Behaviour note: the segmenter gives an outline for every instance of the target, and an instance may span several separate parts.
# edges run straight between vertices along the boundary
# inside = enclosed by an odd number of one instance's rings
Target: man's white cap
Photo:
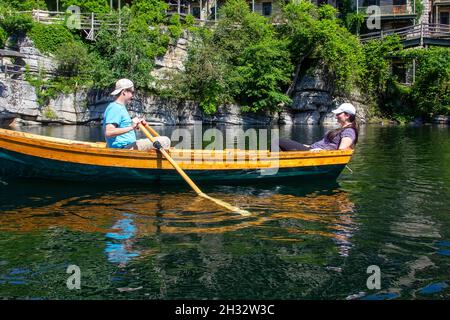
[[[132,81],[128,79],[121,79],[117,81],[115,85],[115,90],[110,94],[115,96],[115,95],[119,94],[122,90],[132,88],[134,87],[134,85]]]
[[[350,103],[343,103],[336,109],[332,111],[334,114],[338,114],[344,112],[345,112],[348,114],[354,115],[356,114],[356,110],[354,106]]]

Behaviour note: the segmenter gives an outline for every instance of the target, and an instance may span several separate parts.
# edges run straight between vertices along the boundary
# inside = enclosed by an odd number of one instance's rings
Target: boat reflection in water
[[[339,190],[337,184],[300,186],[294,183],[287,183],[282,185],[248,186],[222,186],[207,192],[212,196],[241,207],[253,213],[247,217],[227,212],[183,188],[178,193],[162,193],[165,186],[122,190],[96,190],[89,194],[81,192],[71,197],[67,197],[69,192],[53,192],[55,188],[63,189],[57,185],[40,194],[24,195],[33,204],[28,206],[17,204],[2,212],[0,216],[0,231],[23,233],[56,228],[62,228],[83,233],[103,233],[105,238],[103,246],[109,262],[124,265],[136,257],[161,253],[162,247],[158,248],[145,247],[141,240],[152,236],[159,244],[172,236],[179,243],[195,243],[199,237],[207,236],[210,240],[214,235],[233,234],[237,237],[242,237],[245,231],[245,237],[242,241],[260,241],[278,243],[302,242],[312,237],[332,239],[337,247],[339,256],[347,256],[351,243],[351,238],[356,226],[353,220],[354,205],[346,192]],[[62,196],[67,198],[58,200]]]

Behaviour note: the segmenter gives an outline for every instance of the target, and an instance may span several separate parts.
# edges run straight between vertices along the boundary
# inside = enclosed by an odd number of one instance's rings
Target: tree
[[[203,110],[209,113],[215,112],[218,106],[231,100],[242,105],[244,111],[276,110],[281,103],[289,103],[290,99],[283,92],[292,72],[292,67],[286,47],[286,41],[278,39],[274,29],[269,20],[255,13],[250,12],[248,5],[244,0],[230,0],[224,5],[219,13],[221,17],[216,29],[210,33],[205,32],[200,40],[191,48],[186,70],[185,80],[192,83],[186,87],[190,88],[192,97],[199,99]]]
[[[417,63],[416,74],[416,80],[411,90],[411,100],[414,101],[414,107],[416,114],[428,117],[432,117],[439,114],[450,114],[450,49],[446,48],[441,48],[432,47],[425,49],[416,49],[405,54],[407,57],[416,59]]]
[[[334,93],[344,95],[350,94],[353,89],[359,85],[364,71],[363,66],[364,58],[361,45],[358,39],[350,33],[347,29],[343,27],[340,19],[336,18],[337,12],[334,8],[328,5],[324,5],[318,8],[309,2],[301,1],[296,3],[289,3],[282,8],[282,20],[286,23],[278,28],[278,34],[288,42],[287,48],[289,49],[292,63],[297,66],[291,88],[296,82],[302,70],[302,64],[305,60],[310,59],[317,61],[321,61],[325,68],[329,82],[334,84]]]
[[[81,11],[84,12],[104,13],[108,13],[110,10],[109,1],[107,0],[61,0],[61,6],[65,11],[69,6],[74,5],[80,7]]]

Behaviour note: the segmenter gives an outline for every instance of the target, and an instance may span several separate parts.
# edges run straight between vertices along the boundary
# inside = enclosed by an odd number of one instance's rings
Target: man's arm
[[[132,119],[132,125],[127,127],[121,128],[117,128],[117,124],[112,124],[110,123],[105,126],[105,135],[107,138],[111,138],[117,136],[118,136],[131,131],[135,129],[142,120],[136,117]]]

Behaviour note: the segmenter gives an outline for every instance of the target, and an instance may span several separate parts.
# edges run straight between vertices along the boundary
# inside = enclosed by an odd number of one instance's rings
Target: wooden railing
[[[381,39],[389,35],[397,35],[403,40],[408,40],[419,39],[423,40],[424,38],[443,39],[450,40],[450,25],[438,24],[422,23],[415,25],[402,28],[387,30],[383,30],[362,35],[360,35],[360,41],[364,42],[375,39]]]
[[[393,16],[410,15],[415,14],[414,9],[412,6],[405,4],[403,5],[392,5],[378,6],[376,7],[380,9],[380,12],[381,16]],[[368,7],[359,7],[358,12],[359,12],[363,14],[367,14],[366,11]]]

